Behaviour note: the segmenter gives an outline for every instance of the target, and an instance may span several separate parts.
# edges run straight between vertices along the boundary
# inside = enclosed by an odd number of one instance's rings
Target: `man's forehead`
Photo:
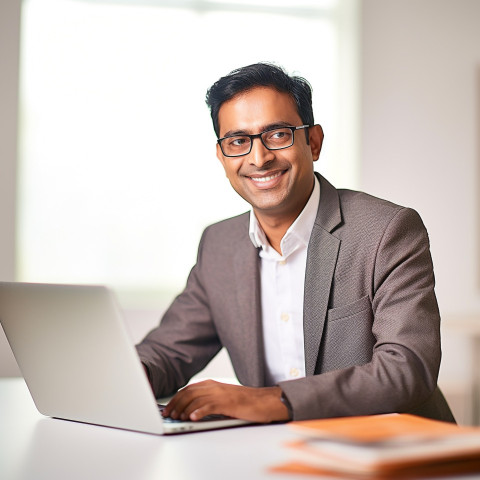
[[[255,88],[241,92],[222,104],[220,108],[218,117],[220,130],[223,136],[228,131],[243,131],[247,133],[251,130],[255,132],[259,129],[263,129],[275,124],[289,124],[296,123],[300,120],[294,100],[288,93],[281,92],[271,87],[255,87]]]

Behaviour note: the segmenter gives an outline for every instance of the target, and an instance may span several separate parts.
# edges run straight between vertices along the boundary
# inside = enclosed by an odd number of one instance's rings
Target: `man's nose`
[[[248,155],[249,163],[256,166],[257,168],[261,168],[261,167],[275,158],[274,152],[266,148],[262,142],[260,138],[253,138],[252,148],[250,154]]]

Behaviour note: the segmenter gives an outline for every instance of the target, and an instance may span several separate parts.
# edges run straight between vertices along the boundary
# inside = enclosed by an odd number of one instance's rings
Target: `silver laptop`
[[[102,286],[56,285],[25,283],[0,283],[0,321],[39,413],[51,417],[155,434],[181,433],[237,426],[249,423],[242,420],[227,418],[197,421],[175,421],[163,418],[136,351],[127,331],[113,292]]]

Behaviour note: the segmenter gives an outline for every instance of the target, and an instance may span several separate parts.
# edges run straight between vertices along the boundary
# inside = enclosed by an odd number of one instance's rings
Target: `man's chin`
[[[266,199],[251,201],[247,200],[249,204],[253,207],[254,211],[266,215],[281,215],[284,210],[284,204],[282,198],[277,198],[273,199],[265,200]]]

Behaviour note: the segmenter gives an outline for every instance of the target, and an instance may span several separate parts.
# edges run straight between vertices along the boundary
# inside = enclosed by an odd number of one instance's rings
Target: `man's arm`
[[[137,351],[141,360],[155,395],[159,397],[165,397],[173,394],[187,383],[191,377],[203,369],[208,363],[222,348],[212,321],[208,302],[199,275],[203,238],[200,242],[198,259],[189,276],[185,289],[174,301],[163,317],[159,326],[148,334],[137,347]]]
[[[388,224],[378,244],[371,274],[370,310],[358,314],[354,321],[368,321],[369,314],[373,320],[371,329],[375,340],[371,360],[363,365],[353,365],[297,380],[281,382],[280,386],[292,404],[295,420],[300,419],[413,411],[428,402],[437,385],[437,379],[441,356],[440,343],[440,319],[434,291],[434,277],[427,232],[419,216],[415,211],[403,208],[398,211]],[[322,350],[332,357],[335,353],[327,334]],[[330,326],[339,321],[349,325],[352,319],[336,319]]]

